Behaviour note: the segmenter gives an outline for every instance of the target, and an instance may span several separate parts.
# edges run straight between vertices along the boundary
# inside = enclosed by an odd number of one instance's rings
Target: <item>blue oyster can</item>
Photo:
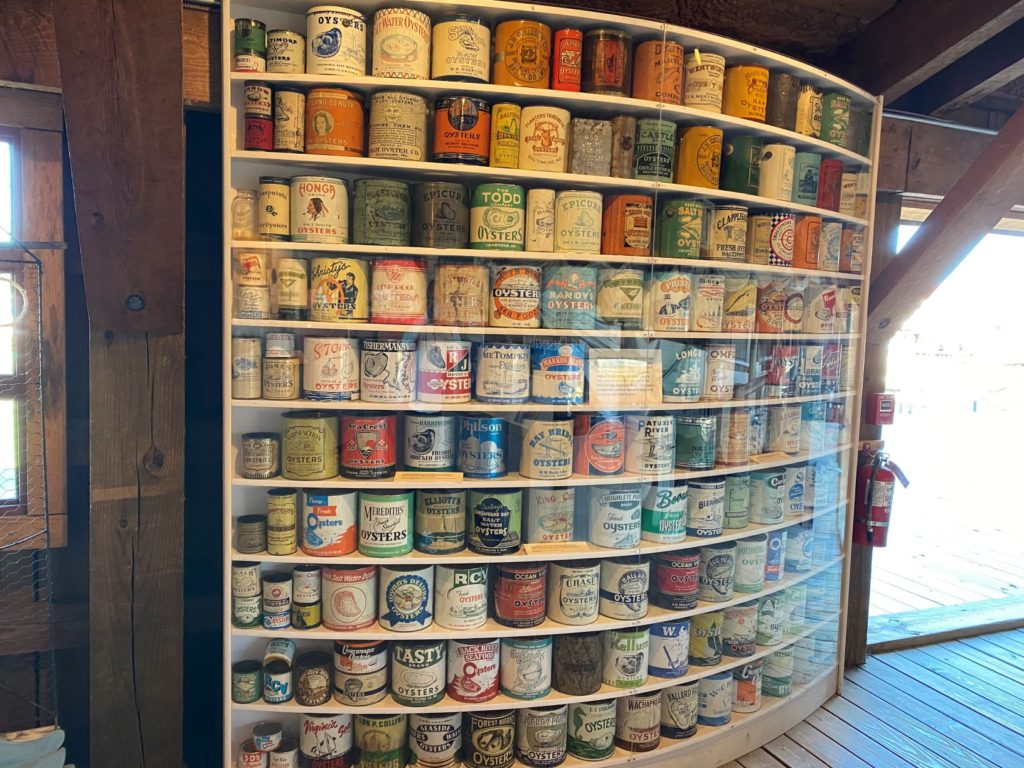
[[[462,416],[461,421],[457,467],[468,478],[495,478],[507,475],[508,439],[508,424],[502,417],[474,417]]]
[[[537,403],[582,405],[584,398],[585,356],[585,346],[577,343],[555,343],[535,343],[531,348],[531,356],[532,400]]]
[[[595,328],[595,312],[597,271],[595,267],[566,265],[544,267],[541,309],[542,326],[546,328],[579,329],[583,330]]]
[[[475,345],[475,356],[473,369],[474,381],[474,394],[477,401],[490,403],[525,403],[529,400],[530,386],[530,346],[526,344],[483,342]]]
[[[778,530],[767,532],[768,537],[765,570],[765,581],[779,581],[782,577],[787,539],[787,530]]]
[[[648,669],[649,674],[664,678],[682,677],[688,670],[689,626],[689,619],[684,619],[652,625],[650,629],[650,639]]]
[[[731,720],[733,691],[732,671],[725,671],[708,676],[698,681],[698,723],[713,726],[725,725]]]
[[[819,171],[822,155],[810,152],[797,152],[795,156],[792,202],[813,206],[817,206]]]
[[[698,402],[702,395],[706,353],[703,348],[695,344],[664,341],[661,348],[663,379],[663,401],[668,402]]]

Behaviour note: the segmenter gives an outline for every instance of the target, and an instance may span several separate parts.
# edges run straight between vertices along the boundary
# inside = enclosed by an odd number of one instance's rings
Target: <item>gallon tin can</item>
[[[640,540],[641,516],[641,493],[639,485],[623,485],[625,486],[591,487],[589,494],[589,541],[597,546],[615,549],[627,549],[636,547]]]
[[[746,261],[747,222],[748,214],[747,207],[735,205],[715,205],[711,212],[708,237],[707,258],[713,260],[740,262]]]
[[[548,637],[513,638],[501,638],[500,663],[499,667],[501,692],[507,696],[518,699],[532,699],[543,698],[551,691],[552,639]]]
[[[354,92],[339,88],[310,88],[306,95],[304,136],[306,153],[358,157],[363,155],[365,149],[364,110],[361,97]]]
[[[677,467],[695,470],[714,468],[716,445],[716,418],[712,415],[683,413],[676,416],[676,442],[675,461]]]
[[[413,186],[412,197],[413,205],[412,246],[432,248],[467,248],[469,243],[469,196],[466,186],[457,182],[420,182]]]
[[[416,492],[416,508],[414,520],[414,546],[416,550],[429,554],[450,554],[462,551],[466,546],[466,491],[430,491],[422,490]]]
[[[805,511],[805,475],[806,465],[793,465],[785,467],[784,496],[784,516],[802,516]]]
[[[842,160],[834,158],[825,158],[820,162],[819,173],[817,207],[838,212],[840,203],[842,183],[842,177],[844,169]]]
[[[700,259],[704,234],[706,209],[704,204],[700,201],[688,199],[671,199],[658,204],[654,236],[654,252],[655,256],[694,259]]]
[[[676,739],[686,739],[696,734],[698,699],[698,681],[689,682],[667,688],[661,690],[660,728],[662,737]]]
[[[809,152],[797,152],[794,161],[794,177],[791,201],[814,207],[817,202],[818,182],[821,159],[821,154]]]
[[[415,391],[416,341],[365,339],[362,342],[362,350],[360,364],[360,395],[363,400],[369,402],[410,402],[414,399]]]
[[[718,113],[722,111],[723,92],[725,76],[725,59],[721,55],[706,53],[699,54],[691,53],[685,55],[684,62],[685,69],[683,103],[686,106],[710,112]]]
[[[676,149],[675,170],[675,183],[684,185],[714,189],[719,188],[722,153],[723,130],[712,126],[692,126],[680,130]]]
[[[566,417],[542,419],[524,418],[522,424],[522,437],[519,472],[524,477],[545,480],[563,480],[571,477],[573,469],[573,427],[572,416]]]
[[[706,346],[707,365],[705,370],[703,400],[712,401],[727,401],[733,399],[734,390],[736,355],[736,346],[731,343],[711,343]]]
[[[494,265],[491,270],[491,304],[488,325],[496,327],[540,328],[541,268],[528,265]]]
[[[617,475],[622,473],[625,467],[625,442],[626,438],[624,422],[622,418],[613,414],[577,414],[574,424],[574,464],[576,473],[582,475]]]
[[[602,633],[603,643],[603,683],[615,688],[624,689],[639,687],[646,682],[648,674],[649,642],[649,628],[644,627],[635,629],[611,629]]]
[[[325,401],[359,400],[359,386],[359,378],[360,340],[335,337],[314,337],[308,336],[303,339],[303,368],[302,381],[303,397],[310,400]]]
[[[410,221],[410,185],[404,182],[389,179],[365,178],[355,180],[353,187],[352,240],[358,244],[393,246],[407,246],[411,244]]]
[[[723,141],[719,188],[731,191],[754,195],[758,194],[760,159],[764,139],[754,136],[733,136]],[[748,224],[748,237],[753,221]]]
[[[549,253],[554,251],[554,223],[556,194],[555,190],[534,188],[528,191],[527,198],[525,240],[525,250],[533,252],[540,252]]]
[[[735,542],[724,542],[700,548],[701,560],[698,594],[699,599],[708,602],[725,602],[733,598],[737,546]]]
[[[594,267],[584,266],[545,266],[544,271],[541,312],[543,326],[547,328],[558,328],[587,330],[595,328],[595,315],[597,271]]]
[[[581,696],[595,693],[601,688],[603,675],[602,664],[602,632],[583,632],[579,633],[553,635],[553,685],[556,690],[572,696]]]
[[[467,542],[470,550],[479,554],[492,555],[511,554],[519,549],[521,540],[522,498],[522,491],[498,491],[492,492],[469,490],[468,495]]]
[[[262,594],[260,564],[253,562],[236,562],[232,562],[231,592],[233,597],[254,597]]]
[[[551,87],[553,90],[577,92],[581,90],[582,78],[583,33],[578,29],[567,28],[558,30],[554,33],[552,55]]]
[[[498,624],[519,628],[525,628],[537,626],[545,620],[546,580],[546,564],[523,563],[521,564],[494,564],[494,583],[491,592],[493,596],[493,618]]]
[[[467,478],[494,478],[508,475],[507,461],[509,453],[508,438],[508,424],[503,417],[476,417],[462,416],[460,422],[457,467]]]
[[[465,713],[464,722],[464,738],[466,745],[464,752],[464,760],[468,768],[511,768],[514,762],[515,710],[492,710],[488,711],[470,711]]]
[[[600,239],[600,248],[602,254],[648,256],[651,252],[653,217],[653,198],[647,195],[631,194],[609,195],[604,208]]]
[[[792,694],[793,676],[793,648],[790,646],[779,650],[765,657],[762,669],[762,691],[764,695],[775,697],[784,697]]]
[[[600,569],[599,612],[607,617],[624,620],[646,617],[648,609],[648,594],[650,578],[650,563],[648,559],[633,557],[602,559]]]
[[[301,550],[306,554],[313,556],[338,556],[353,553],[356,548],[356,506],[357,492],[316,492],[310,489],[305,491],[303,495]]]
[[[650,631],[650,649],[648,670],[651,675],[663,678],[672,678],[684,676],[688,669],[689,627],[689,619],[674,621],[651,625]]]
[[[820,245],[820,236],[822,221],[821,216],[801,216],[795,219],[793,242],[793,266],[804,269],[818,269],[818,253]]]
[[[625,416],[626,440],[626,472],[644,475],[661,475],[671,473],[674,467],[675,451],[675,437],[674,418],[671,414],[665,415],[652,414],[644,415],[629,414]]]
[[[818,137],[821,131],[822,119],[822,92],[814,86],[809,84],[803,84],[800,89],[797,98],[797,103],[795,125],[796,132],[803,135]]]
[[[414,495],[412,491],[395,493],[377,494],[365,492],[359,492],[359,512],[358,545],[359,552],[370,557],[394,557],[407,554],[412,551],[414,511]]]
[[[605,701],[572,703],[568,705],[568,716],[567,749],[568,754],[579,759],[591,761],[602,761],[611,757],[614,752],[614,738],[616,718],[616,700],[606,700]]]
[[[770,406],[768,410],[767,433],[767,450],[772,451],[778,451],[790,454],[796,454],[800,449],[801,415],[801,409],[799,405],[780,405],[778,406]]]
[[[306,70],[305,54],[306,50],[306,39],[302,34],[289,30],[277,29],[268,31],[266,36],[267,50],[266,72],[280,74],[304,74]]]
[[[416,707],[429,706],[438,702],[444,697],[447,661],[446,656],[447,644],[445,640],[409,641],[390,641],[390,689],[392,697],[398,705]]]
[[[632,42],[631,36],[622,30],[607,28],[587,30],[584,34],[582,60],[582,88],[583,92],[628,97],[632,80],[631,72]]]
[[[404,417],[404,435],[403,464],[406,469],[425,472],[439,471],[446,472],[455,470],[457,453],[456,442],[456,432],[457,416],[438,414],[427,415],[406,413]]]
[[[241,50],[234,53],[232,61],[233,62],[232,71],[237,72],[246,72],[261,73],[266,71],[266,58],[257,51],[247,50]]]
[[[784,616],[783,593],[779,592],[758,599],[758,613],[756,641],[758,645],[767,646],[781,645],[784,637],[784,628],[785,620]]]
[[[748,263],[764,265],[768,265],[771,260],[771,252],[772,214],[768,212],[757,212],[748,216],[746,250]]]
[[[708,613],[702,613],[691,617],[689,653],[688,657],[690,665],[705,667],[718,665],[721,661],[722,655],[722,631],[724,618],[722,610]]]
[[[698,723],[711,726],[718,726],[727,724],[731,719],[733,692],[732,672],[724,671],[698,680]]]
[[[769,83],[769,73],[767,68],[753,65],[729,66],[725,71],[723,94],[723,113],[758,122],[765,122]]]
[[[497,183],[489,183],[476,186],[473,191],[470,212],[470,247],[475,249],[517,251],[523,251],[525,228],[525,189],[517,185]]]
[[[528,106],[522,108],[521,117],[519,156],[519,169],[560,173],[565,173],[568,169],[570,112],[564,109],[548,106]]]
[[[476,400],[481,402],[500,403],[524,403],[529,400],[530,386],[530,347],[525,344],[509,344],[497,342],[482,342],[476,345],[474,366],[475,376],[474,392]]]
[[[307,55],[307,70],[308,74],[327,75],[362,76],[366,74],[366,21],[363,15],[353,10],[338,6],[323,5],[310,8],[306,13],[306,25],[308,46]]]
[[[376,567],[372,566],[348,566],[324,567],[322,573],[322,619],[324,627],[333,631],[354,631],[372,626],[376,620],[377,590],[378,581]]]
[[[759,534],[752,537],[738,540],[735,556],[736,560],[734,588],[736,592],[745,593],[754,593],[763,590],[765,565],[767,554],[767,534]]]
[[[394,475],[397,463],[397,420],[395,414],[358,414],[346,413],[341,416],[341,449],[340,474],[344,477],[356,479],[368,479],[390,477]]]
[[[489,166],[497,168],[518,169],[521,137],[521,116],[522,108],[518,104],[503,102],[492,105],[491,124],[491,131],[489,147]]]
[[[551,28],[540,22],[527,19],[514,19],[500,22],[495,29],[492,83],[502,85],[535,88],[548,88],[550,72]]]
[[[429,626],[433,620],[434,569],[432,565],[389,566],[380,565],[380,586],[378,598],[378,624],[387,630],[413,632]],[[444,672],[442,667],[441,675],[443,679]]]
[[[839,93],[827,93],[822,96],[821,126],[819,138],[837,146],[845,146],[850,122],[851,101],[850,97]]]
[[[534,402],[552,404],[582,404],[584,393],[585,361],[585,348],[582,344],[536,343],[531,346],[531,397]],[[570,433],[568,462],[571,471],[572,450]]]
[[[498,639],[461,641],[463,640],[448,640],[447,685],[447,693],[453,700],[475,703],[491,700],[499,693],[499,668],[500,644]]]
[[[241,286],[235,285],[233,289],[233,305],[234,317],[244,319],[270,319],[270,289],[266,287],[248,286]]]
[[[812,522],[807,522],[787,529],[787,544],[784,562],[784,570],[788,573],[804,573],[811,569],[814,557],[814,531]]]
[[[367,262],[357,259],[326,257],[315,257],[311,260],[310,281],[310,320],[322,322],[367,322],[369,315],[369,292]]]
[[[678,105],[682,104],[683,72],[684,52],[682,44],[669,40],[652,40],[637,44],[635,49],[632,84],[632,97],[661,103]]]
[[[702,479],[688,481],[687,534],[699,538],[708,538],[722,535],[724,521],[724,479]]]
[[[374,13],[373,37],[372,76],[377,77],[408,79],[428,79],[430,75],[431,20],[425,13],[409,8],[383,8]]]
[[[470,356],[471,344],[467,341],[454,341],[431,339],[421,339],[418,348],[418,370],[417,374],[419,399],[423,402],[434,403],[460,403],[469,402],[471,398],[471,367]]]
[[[787,533],[784,529],[780,531],[771,531],[767,534],[768,542],[765,569],[765,581],[779,581],[783,574]]]
[[[750,462],[750,442],[751,414],[749,409],[741,408],[719,412],[716,430],[717,434],[716,455],[716,464],[727,466],[742,466]]]
[[[651,330],[667,333],[687,333],[690,327],[690,309],[692,289],[692,278],[690,274],[676,271],[658,271],[651,274],[644,293],[646,327]]]
[[[355,752],[359,757],[359,765],[363,768],[400,768],[408,763],[407,728],[407,714],[379,716],[354,715],[355,745]]]
[[[551,562],[548,567],[546,610],[547,617],[559,623],[578,626],[593,623],[597,618],[599,611],[600,565],[598,561],[589,560],[562,562]]]
[[[575,174],[606,177],[610,172],[612,145],[612,126],[609,120],[574,117],[571,122],[570,131],[571,135],[569,172]]]
[[[723,307],[722,331],[734,333],[754,333],[756,307],[757,307],[757,283],[748,272],[724,276],[725,292]]]
[[[491,29],[482,19],[470,15],[456,15],[442,18],[435,23],[432,30],[431,72],[430,77],[435,80],[489,83],[491,44]]]
[[[554,543],[574,540],[574,523],[575,487],[558,489],[530,488],[527,492],[526,529],[525,541],[529,543]]]
[[[269,356],[264,359],[262,367],[262,391],[265,400],[299,400],[300,388],[299,374],[300,364],[298,357],[274,358]]]
[[[487,166],[490,154],[491,122],[491,106],[481,99],[460,95],[443,97],[436,101],[434,113],[433,152],[433,161]]]
[[[244,119],[243,149],[255,151],[270,151],[274,149],[274,123],[272,119],[250,115],[246,115]]]
[[[325,765],[330,765],[334,762],[341,764],[346,762],[352,753],[353,745],[353,716],[348,714],[317,715],[304,713],[299,715],[298,724],[298,736],[300,757],[311,764],[321,762]]]
[[[751,472],[751,500],[750,521],[759,524],[774,524],[782,521],[784,514],[784,492],[785,474],[783,469],[764,469]]]
[[[704,349],[696,344],[666,342],[662,342],[662,356],[663,378],[662,394],[664,402],[698,402],[703,389],[703,376],[706,364]],[[677,418],[677,447],[679,443]]]
[[[670,121],[653,118],[639,118],[637,122],[636,140],[634,146],[634,161],[633,178],[642,180],[671,182],[673,177],[673,161],[675,146],[676,125]]]
[[[601,194],[597,192],[573,190],[567,190],[556,193],[553,247],[556,253],[579,253],[596,254],[601,252],[601,245],[603,206]]]
[[[282,416],[285,422],[282,444],[282,477],[294,480],[324,480],[338,476],[339,456],[339,441],[338,420],[331,412],[311,411],[287,411]]]
[[[653,565],[653,589],[651,595],[652,602],[659,607],[671,610],[688,610],[696,608],[700,559],[699,551],[686,551],[654,555],[652,559]]]
[[[608,326],[620,327],[624,329],[640,329],[643,324],[644,282],[644,270],[621,267],[597,269],[596,319]]]
[[[377,323],[386,323],[412,325],[427,324],[427,267],[425,261],[418,259],[388,257],[373,260],[371,276],[372,291],[371,306],[371,321]]]
[[[567,705],[549,707],[527,708],[518,710],[516,714],[516,757],[525,765],[537,768],[551,768],[564,762],[566,755],[567,727]]]
[[[442,768],[456,764],[462,747],[462,712],[435,714],[420,714],[410,713],[408,721],[410,751],[414,762],[426,768]]]
[[[787,145],[771,143],[763,145],[760,162],[758,196],[787,201],[792,199],[794,182],[795,148]]]
[[[738,529],[745,528],[749,521],[750,497],[750,479],[749,474],[738,474],[725,477],[725,506],[724,529]]]
[[[427,161],[427,137],[428,107],[425,99],[415,94],[392,91],[381,91],[373,94],[370,99],[370,111],[368,125],[367,156],[371,158],[404,161]]]
[[[775,72],[770,75],[768,86],[768,96],[765,121],[771,125],[791,131],[795,131],[797,104],[801,82],[797,76],[779,72]]]
[[[275,261],[273,272],[274,281],[277,288],[278,318],[288,320],[308,320],[309,294],[308,260],[300,256],[289,256],[281,254]]]
[[[273,147],[275,151],[305,152],[305,122],[304,118],[306,97],[304,90],[298,87],[286,86],[279,86],[274,96],[274,134]]]
[[[483,626],[487,618],[488,588],[488,566],[449,566],[438,564],[435,569],[434,611],[435,619],[440,626],[452,629],[473,629]]]
[[[755,326],[758,333],[781,333],[783,328],[786,298],[786,281],[772,276],[762,276],[757,279],[757,302]]]
[[[757,602],[753,602],[728,607],[723,610],[723,620],[722,637],[723,655],[736,658],[752,656],[756,650]]]
[[[438,264],[435,270],[434,279],[434,324],[467,327],[483,326],[487,324],[489,284],[489,271],[487,266],[469,263]]]
[[[343,179],[317,176],[298,176],[292,178],[290,184],[290,236],[292,241],[320,243],[344,243],[348,241],[348,195],[347,184]],[[314,263],[323,260],[314,258]]]
[[[616,700],[616,716],[615,745],[629,752],[648,752],[656,749],[660,741],[660,691],[653,691],[640,694],[626,696]]]

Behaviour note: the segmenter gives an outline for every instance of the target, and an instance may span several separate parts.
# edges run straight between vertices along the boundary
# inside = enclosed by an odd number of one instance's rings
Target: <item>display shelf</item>
[[[663,678],[649,674],[647,683],[633,688],[618,688],[604,684],[594,694],[570,695],[553,689],[547,696],[528,700],[515,698],[501,693],[486,702],[461,702],[446,695],[440,702],[430,705],[429,711],[433,713],[465,711],[482,711],[558,705],[604,700],[645,693],[695,681],[718,673],[735,669],[749,663],[763,659],[775,652],[788,648],[822,628],[837,621],[840,614],[834,613],[805,627],[797,633],[787,634],[781,643],[770,646],[758,646],[754,654],[744,657],[724,657],[719,664],[703,667],[690,665],[686,674],[675,678]],[[340,713],[378,715],[403,713],[412,714],[425,712],[425,707],[411,707],[395,703],[389,693],[382,701],[363,706],[342,705],[332,699],[330,703],[316,707],[302,707],[293,701],[280,704],[255,703],[251,704],[233,704],[234,709],[276,713],[300,713],[331,714]]]
[[[435,622],[416,631],[394,631],[385,629],[376,624],[369,628],[352,631],[333,631],[321,627],[305,630],[290,628],[275,630],[260,628],[247,629],[231,627],[230,632],[233,637],[264,638],[268,639],[284,637],[295,640],[328,640],[343,639],[363,641],[382,640],[418,640],[469,639],[503,637],[529,637],[572,634],[597,631],[632,629],[713,612],[768,596],[803,582],[841,562],[844,556],[840,555],[801,573],[786,572],[783,578],[773,582],[765,582],[768,586],[756,593],[735,593],[733,598],[727,601],[710,603],[701,601],[695,609],[677,611],[650,605],[644,617],[628,620],[622,620],[599,615],[595,622],[584,625],[566,625],[547,619],[536,627],[525,628],[504,626],[489,618],[482,626],[472,629],[452,629],[440,626]]]
[[[669,257],[596,254],[575,252],[559,253],[520,251],[499,251],[475,249],[443,249],[408,246],[386,246],[251,240],[236,240],[231,242],[231,248],[273,251],[349,254],[356,256],[393,255],[397,254],[427,258],[459,258],[495,260],[512,262],[525,261],[612,264],[634,264],[646,266],[666,266],[715,272],[737,272],[794,277],[814,277],[839,282],[863,282],[863,276],[858,274],[750,263],[703,259],[686,259]]]
[[[825,516],[845,507],[846,500],[798,515],[788,516],[781,522],[769,524],[750,523],[742,529],[731,529],[719,536],[698,539],[692,537],[676,543],[666,544],[641,541],[638,547],[629,550],[611,549],[580,541],[568,542],[572,547],[553,551],[549,548],[539,552],[528,552],[523,548],[507,555],[482,555],[465,550],[456,554],[446,555],[428,554],[414,550],[408,555],[384,558],[368,556],[357,552],[342,556],[322,557],[307,555],[299,551],[290,555],[248,554],[232,550],[231,559],[235,562],[255,562],[272,565],[296,565],[300,564],[323,565],[398,565],[405,564],[470,565],[530,562],[547,562],[556,554],[559,561],[612,558],[636,555],[646,556],[654,554],[694,549],[784,529]]]
[[[776,468],[824,457],[848,450],[852,444],[844,443],[839,445],[814,451],[803,451],[780,458],[734,466],[721,466],[707,470],[680,470],[658,475],[627,473],[611,476],[591,476],[575,475],[562,479],[527,479],[516,472],[509,472],[507,476],[495,478],[463,478],[458,484],[460,488],[478,488],[482,489],[614,485],[669,482],[742,473],[758,469]],[[236,476],[231,480],[234,486],[350,489],[372,489],[377,492],[396,490],[396,486],[406,489],[448,489],[452,487],[452,479],[429,479],[431,472],[416,473],[423,476],[397,482],[392,478],[363,480],[340,477],[316,481],[291,480],[280,477],[265,479],[250,479]]]
[[[232,160],[254,171],[254,178],[263,175],[282,175],[282,168],[312,168],[320,170],[330,169],[356,175],[383,176],[417,180],[462,178],[471,179],[476,183],[505,182],[520,184],[526,188],[551,187],[558,189],[583,189],[609,191],[617,190],[706,199],[724,203],[745,205],[753,209],[774,210],[814,215],[826,220],[864,226],[868,223],[865,219],[807,205],[737,192],[664,182],[564,173],[421,161],[391,161],[366,157],[350,157],[301,153],[234,150],[230,154]]]
[[[691,107],[648,101],[632,98],[545,89],[528,89],[490,84],[420,79],[396,81],[392,78],[366,76],[341,78],[336,76],[305,74],[248,73],[235,72],[230,74],[232,83],[237,88],[243,82],[255,80],[272,84],[308,87],[338,87],[357,91],[362,94],[397,90],[431,98],[454,94],[468,95],[490,101],[511,101],[527,105],[550,102],[570,110],[574,116],[610,118],[619,115],[655,118],[675,121],[685,125],[712,125],[738,134],[753,135],[772,141],[795,146],[801,151],[812,151],[839,158],[866,167],[870,167],[871,159],[856,152],[820,139],[766,124],[721,113],[713,113]]]

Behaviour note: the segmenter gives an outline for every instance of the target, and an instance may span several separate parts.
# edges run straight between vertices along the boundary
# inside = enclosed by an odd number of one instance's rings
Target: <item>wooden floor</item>
[[[833,698],[807,720],[764,747],[728,764],[729,768],[1020,768],[1024,763],[1024,630],[1016,630],[872,656],[864,667],[848,672],[842,696]]]

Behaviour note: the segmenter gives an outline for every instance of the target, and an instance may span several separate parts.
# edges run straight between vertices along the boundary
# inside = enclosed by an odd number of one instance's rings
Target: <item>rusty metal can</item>
[[[305,108],[306,96],[303,88],[292,86],[279,86],[274,94],[274,118],[273,147],[274,151],[303,152],[305,145]]]
[[[410,189],[407,183],[390,179],[374,178],[356,179],[353,185],[352,216],[352,241],[357,244],[395,246],[410,246]]]
[[[305,108],[305,149],[306,153],[345,156],[363,156],[365,146],[364,127],[364,112],[361,98],[354,92],[337,88],[312,88],[307,92]]]
[[[433,316],[434,324],[465,327],[487,326],[490,277],[487,265],[460,262],[449,264],[441,264],[437,266],[434,278],[434,293]]]
[[[610,176],[618,178],[632,178],[634,165],[634,146],[636,138],[637,124],[636,117],[621,115],[612,118],[612,147]]]
[[[552,90],[569,91],[580,91],[582,82],[583,33],[578,29],[566,28],[554,32],[552,58],[551,85]]]
[[[490,155],[489,148],[491,133],[491,109],[489,104],[481,99],[462,95],[439,98],[435,104],[433,142],[433,157],[434,161],[487,166]]]
[[[290,215],[290,179],[282,177],[263,176],[259,178],[258,197],[258,231],[259,239],[264,240],[285,241],[289,239],[290,233],[289,219]]]
[[[546,24],[528,19],[514,19],[499,23],[495,31],[494,39],[493,84],[535,88],[548,88],[550,77],[551,30]]]
[[[243,149],[254,151],[271,151],[274,147],[274,123],[272,119],[263,117],[246,115],[244,119]]]
[[[822,92],[814,86],[809,84],[803,84],[798,92],[795,122],[795,131],[799,134],[816,137],[820,135],[822,122]]]
[[[779,72],[772,72],[769,79],[765,122],[771,125],[791,131],[795,131],[797,104],[801,83],[798,77],[791,74]]]
[[[622,30],[607,28],[588,30],[583,38],[582,88],[584,92],[608,95],[629,96],[631,81],[631,36]]]
[[[652,40],[637,44],[634,56],[632,86],[632,97],[661,103],[678,105],[682,103],[684,52],[682,44],[669,40]]]
[[[424,98],[415,94],[392,91],[380,91],[371,96],[367,149],[367,157],[387,160],[422,161],[427,160],[428,107]]]

